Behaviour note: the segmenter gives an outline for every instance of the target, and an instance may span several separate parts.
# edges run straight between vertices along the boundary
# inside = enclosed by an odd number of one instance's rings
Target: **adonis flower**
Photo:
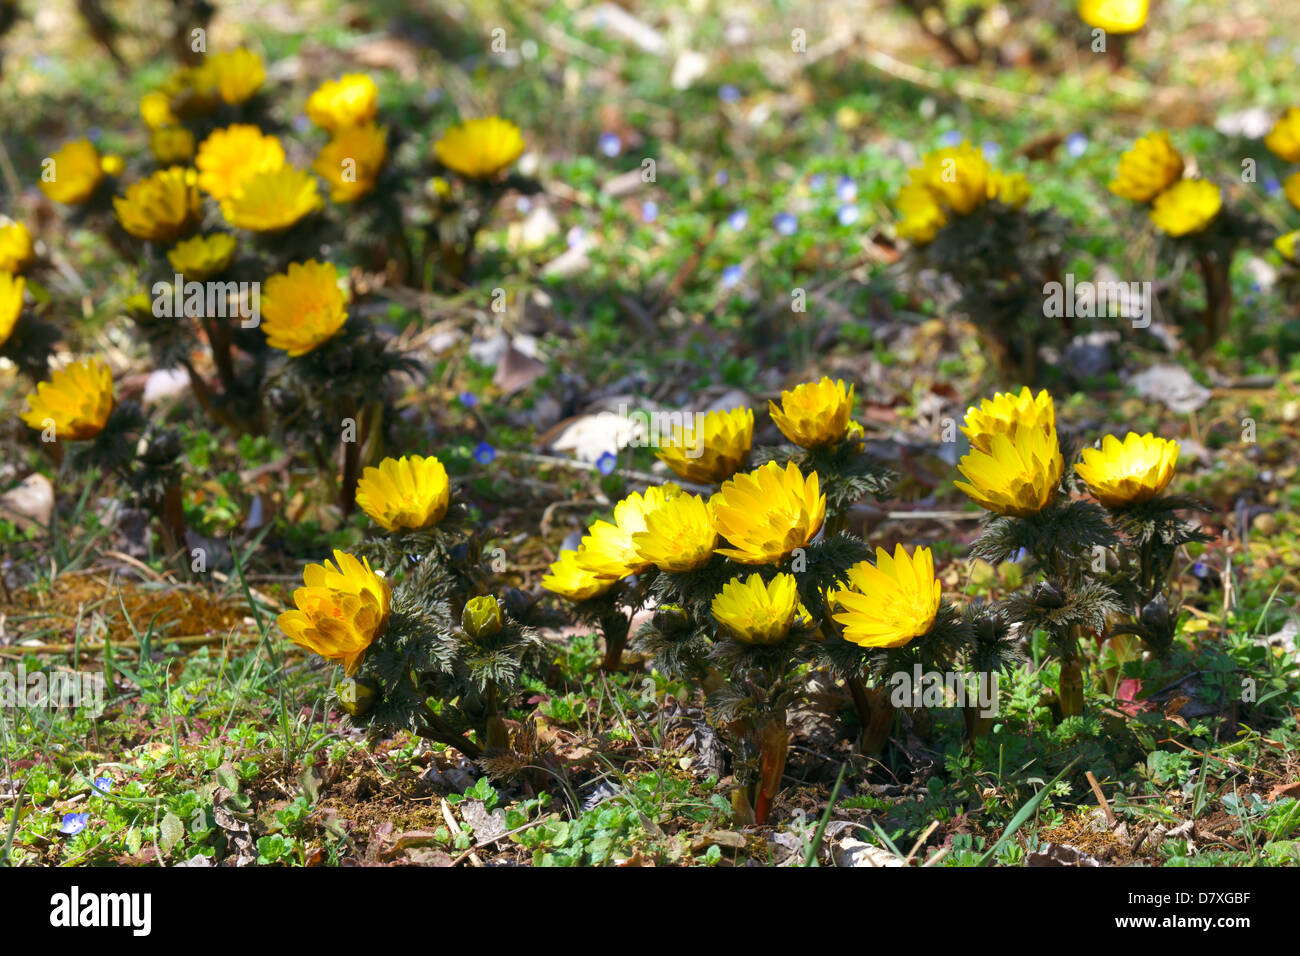
[[[151,130],[156,130],[179,125],[179,120],[171,109],[170,98],[166,93],[159,91],[153,91],[144,95],[140,101],[140,109],[141,115],[147,127]]]
[[[273,275],[266,281],[261,296],[262,328],[270,346],[286,351],[290,356],[297,357],[310,352],[334,336],[344,325],[347,317],[345,294],[339,286],[337,270],[332,264],[310,260],[305,263],[290,263],[286,272]]]
[[[50,157],[48,165],[43,168],[39,186],[46,196],[56,202],[69,205],[83,203],[92,196],[102,181],[106,173],[114,170],[117,165],[116,157],[103,157],[89,140],[83,139],[67,143]]]
[[[303,572],[304,586],[294,592],[295,609],[279,614],[278,624],[293,643],[306,648],[329,660],[342,663],[348,676],[353,675],[361,665],[368,647],[385,633],[388,626],[391,601],[390,588],[381,575],[371,569],[367,560],[360,560],[338,549],[333,551],[334,565],[328,559],[321,565],[309,564]]]
[[[1162,232],[1176,237],[1203,231],[1221,210],[1222,198],[1219,187],[1204,180],[1186,179],[1178,182],[1155,198],[1149,215],[1151,220]]]
[[[231,225],[255,232],[279,232],[292,226],[321,207],[322,203],[317,182],[309,172],[287,165],[276,170],[261,172],[242,182],[236,194],[221,203],[222,214]]]
[[[258,173],[280,170],[284,165],[285,155],[281,142],[277,137],[263,133],[258,127],[250,124],[235,124],[214,131],[200,145],[194,162],[199,172],[198,186],[219,201],[235,195],[246,181]]]
[[[1293,207],[1300,210],[1300,172],[1296,172],[1289,176],[1283,182],[1284,193]]]
[[[738,408],[727,411],[712,411],[684,426],[673,426],[671,440],[660,445],[655,455],[683,479],[700,484],[710,484],[723,481],[735,474],[747,461],[751,450],[754,418],[750,408]],[[694,421],[699,421],[699,430],[695,426]]]
[[[161,164],[170,165],[188,163],[194,157],[195,143],[193,134],[186,128],[181,126],[168,126],[153,130],[150,137],[150,148],[155,160]]]
[[[1104,30],[1109,33],[1124,34],[1135,32],[1145,24],[1148,11],[1148,0],[1079,0],[1079,14],[1082,20],[1090,26]]]
[[[359,199],[372,191],[387,159],[386,130],[371,123],[341,128],[318,155],[311,168],[330,185],[330,197],[334,202],[345,203]]]
[[[470,119],[450,128],[434,146],[434,152],[442,164],[468,179],[489,179],[495,177],[515,162],[523,152],[524,142],[521,131],[515,124],[496,116]]]
[[[1112,435],[1105,436],[1100,449],[1088,448],[1081,453],[1082,461],[1075,465],[1075,470],[1101,504],[1112,509],[1148,501],[1163,491],[1172,480],[1179,451],[1178,443],[1148,434],[1140,436],[1130,431],[1122,443]]]
[[[990,174],[987,186],[988,199],[997,200],[1003,204],[1015,208],[1021,208],[1027,203],[1032,193],[1027,177],[1022,173],[1004,173],[994,169]]]
[[[598,521],[592,524],[577,553],[577,559],[580,565],[592,573],[600,576],[620,578],[646,570],[652,563],[649,559],[642,557],[633,541],[633,535],[647,530],[646,519],[648,514],[664,506],[669,499],[681,493],[680,488],[671,483],[663,486],[647,488],[644,494],[632,493],[618,503],[614,510],[614,522]]]
[[[12,222],[5,225],[0,225],[0,271],[15,274],[22,273],[32,262],[34,255],[34,246],[30,232],[23,222]]]
[[[732,548],[718,549],[718,553],[744,564],[764,564],[781,562],[796,549],[805,546],[820,530],[825,519],[826,499],[820,491],[819,478],[815,472],[805,478],[792,461],[783,469],[774,462],[768,462],[754,471],[737,475],[723,484],[710,501],[716,527]]]
[[[940,584],[935,578],[932,554],[929,548],[918,547],[910,557],[900,543],[892,555],[877,546],[875,564],[863,560],[848,570],[848,588],[836,590],[829,595],[832,605],[842,610],[832,618],[844,626],[844,640],[868,647],[897,648],[928,632],[933,625],[940,603]]]
[[[1300,107],[1291,107],[1278,119],[1264,141],[1267,148],[1285,162],[1290,163],[1300,162]]]
[[[902,218],[895,226],[896,236],[916,244],[924,244],[933,240],[940,228],[947,224],[947,218],[932,192],[925,186],[913,183],[902,187],[896,199],[896,205]]]
[[[986,510],[1004,515],[1026,517],[1042,511],[1055,497],[1064,468],[1055,428],[1045,429],[1039,425],[1021,423],[1011,435],[997,434],[990,437],[988,452],[975,448],[959,462],[959,470],[968,480],[953,483]]]
[[[356,497],[357,503],[372,520],[387,530],[417,529],[435,526],[446,516],[450,501],[450,483],[445,467],[436,457],[413,456],[383,459],[377,467],[367,467],[358,483]]]
[[[617,582],[618,577],[599,575],[590,571],[579,562],[579,551],[565,550],[549,568],[549,572],[541,581],[543,588],[574,602],[585,601],[605,593]]]
[[[730,637],[747,644],[768,645],[780,643],[788,635],[798,609],[798,594],[794,576],[786,573],[777,574],[766,584],[758,573],[753,573],[746,580],[736,577],[724,585],[720,593],[714,597],[711,606],[712,615]]]
[[[109,366],[92,358],[71,364],[65,369],[53,372],[49,381],[39,383],[35,392],[26,396],[29,410],[19,417],[30,427],[41,432],[52,425],[55,440],[83,440],[92,438],[102,431],[113,408],[112,376]]]
[[[1184,160],[1173,146],[1166,131],[1155,131],[1137,140],[1132,148],[1121,155],[1116,178],[1108,185],[1112,193],[1140,203],[1149,202],[1181,177],[1184,169]]]
[[[774,422],[786,437],[799,446],[810,449],[837,443],[845,437],[849,428],[854,398],[854,386],[846,388],[842,380],[832,381],[824,376],[819,382],[802,384],[793,389],[781,393],[781,403],[769,402],[769,412]]]
[[[698,495],[679,494],[645,516],[646,531],[632,533],[632,542],[640,557],[666,572],[686,572],[698,569],[709,562],[717,542],[717,534],[707,503]]]
[[[158,171],[128,187],[124,196],[114,198],[113,203],[119,221],[125,230],[133,236],[153,242],[168,242],[187,232],[197,223],[200,210],[200,200],[194,170],[174,165],[167,169]]]
[[[373,80],[366,74],[354,73],[343,75],[337,80],[325,81],[309,98],[306,105],[306,113],[313,123],[329,132],[336,132],[346,127],[366,123],[376,116],[378,90]]]
[[[1297,241],[1300,240],[1300,231],[1293,231],[1282,235],[1275,240],[1274,245],[1280,254],[1289,261],[1297,262]]]
[[[991,437],[996,434],[1011,435],[1019,424],[1036,425],[1050,432],[1055,430],[1055,412],[1052,397],[1045,389],[1033,396],[1028,387],[1023,387],[1020,393],[996,393],[993,398],[983,400],[978,408],[972,407],[968,408],[962,432],[968,437],[972,446],[986,453],[991,452]]]
[[[0,271],[0,346],[4,345],[10,338],[22,310],[25,281],[22,277],[13,275],[7,272]]]
[[[216,89],[224,102],[231,105],[238,105],[252,98],[265,82],[265,67],[260,57],[254,52],[243,47],[230,51],[216,53],[207,57],[205,64],[208,80]]]
[[[172,267],[187,279],[195,281],[203,281],[225,270],[233,259],[238,242],[234,236],[226,233],[215,233],[208,236],[195,236],[179,243],[167,252],[167,258]]]
[[[923,157],[921,168],[910,170],[911,183],[926,187],[942,207],[961,215],[969,214],[989,199],[989,180],[993,171],[982,151],[966,142],[959,145],[934,151]]]

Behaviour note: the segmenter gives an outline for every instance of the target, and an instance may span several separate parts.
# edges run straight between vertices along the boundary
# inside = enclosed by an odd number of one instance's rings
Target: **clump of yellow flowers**
[[[908,171],[908,182],[897,198],[898,209],[904,215],[895,228],[899,237],[920,245],[931,242],[952,216],[966,217],[993,201],[1014,209],[1023,208],[1032,193],[1023,173],[1006,173],[993,168],[980,149],[967,142],[955,146],[942,148],[922,157],[921,165]]]

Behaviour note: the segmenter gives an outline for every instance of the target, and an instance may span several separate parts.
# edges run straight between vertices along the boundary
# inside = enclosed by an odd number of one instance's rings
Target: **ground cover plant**
[[[1290,25],[1252,3],[633,3],[0,3],[0,863],[16,866],[1279,866],[1300,864],[1300,666],[1296,649],[1300,556],[1300,92]]]

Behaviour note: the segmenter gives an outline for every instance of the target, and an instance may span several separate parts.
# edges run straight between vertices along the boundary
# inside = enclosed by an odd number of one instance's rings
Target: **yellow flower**
[[[0,225],[0,272],[21,273],[30,265],[34,257],[34,246],[30,232],[23,222],[12,222],[5,225]]]
[[[200,200],[194,170],[174,165],[128,186],[124,197],[115,197],[113,203],[119,221],[127,232],[134,236],[153,242],[170,242],[190,229],[197,223],[200,209]]]
[[[469,179],[487,179],[496,176],[515,162],[523,152],[524,142],[521,131],[515,124],[496,116],[470,119],[450,128],[434,146],[436,157],[445,166]]]
[[[342,203],[355,201],[371,192],[387,158],[386,130],[371,123],[341,128],[318,155],[313,165],[314,171],[330,185],[330,199]]]
[[[1079,15],[1084,22],[1093,27],[1098,28],[1110,33],[1121,34],[1136,32],[1146,23],[1148,8],[1148,0],[1079,0]]]
[[[38,383],[36,392],[26,395],[29,410],[19,417],[30,427],[41,432],[52,425],[56,440],[82,440],[92,438],[101,432],[113,408],[112,376],[109,366],[92,358],[71,364],[65,369],[53,372],[49,381]]]
[[[193,158],[195,145],[193,135],[186,127],[176,126],[158,128],[151,133],[150,147],[156,161],[165,165],[187,163]]]
[[[640,558],[667,572],[685,572],[698,569],[710,561],[717,542],[717,533],[708,507],[704,499],[697,495],[680,494],[672,498],[659,508],[645,515],[646,530],[633,533],[631,538]]]
[[[1300,240],[1300,231],[1294,231],[1281,235],[1274,242],[1275,248],[1287,259],[1293,262],[1297,261],[1297,240]]]
[[[1285,162],[1290,163],[1300,162],[1300,107],[1291,107],[1278,119],[1265,139],[1266,147]]]
[[[974,448],[959,462],[959,470],[970,482],[955,481],[955,485],[982,507],[998,514],[1025,517],[1039,512],[1052,501],[1057,491],[1064,467],[1055,428],[1045,429],[1038,424],[1018,424],[1012,434],[991,435],[988,452]]]
[[[777,574],[766,584],[758,573],[753,573],[745,581],[738,576],[725,584],[712,601],[711,613],[727,635],[743,643],[759,645],[779,644],[788,634],[798,609],[798,594],[794,576],[786,573]]]
[[[1155,131],[1137,140],[1132,148],[1121,155],[1116,178],[1108,185],[1112,193],[1137,202],[1149,202],[1181,177],[1184,169],[1184,161],[1172,144],[1166,131]]]
[[[751,450],[754,419],[752,409],[738,408],[727,411],[711,411],[698,418],[690,417],[688,425],[673,426],[671,439],[661,444],[655,455],[682,478],[700,484],[712,484],[729,478],[747,462]],[[700,426],[697,432],[695,425],[697,420]]]
[[[327,81],[311,94],[306,104],[306,114],[316,125],[330,132],[335,132],[343,128],[368,122],[376,116],[378,91],[376,84],[368,75],[355,73],[341,76],[338,80]]]
[[[317,182],[307,171],[287,165],[277,170],[258,173],[243,182],[237,194],[223,201],[221,205],[223,215],[232,226],[256,232],[277,232],[289,228],[321,207],[322,203]]]
[[[921,167],[910,171],[912,184],[927,187],[940,205],[957,214],[968,214],[988,200],[988,182],[992,170],[982,151],[965,141],[958,146],[949,147],[932,152],[923,158]]]
[[[67,143],[43,164],[39,186],[49,199],[64,204],[79,204],[89,199],[103,180],[105,173],[99,152],[89,140],[83,139]]]
[[[1286,196],[1295,209],[1300,209],[1300,170],[1285,179],[1282,185]]]
[[[848,588],[836,590],[829,595],[832,606],[842,610],[832,618],[844,626],[844,640],[866,647],[898,648],[927,633],[933,625],[940,603],[941,584],[935,579],[932,554],[930,548],[918,547],[910,557],[900,543],[892,555],[877,546],[875,564],[863,560],[848,570]]]
[[[25,280],[21,277],[0,271],[0,346],[4,345],[10,337],[22,311]]]
[[[258,173],[282,169],[286,158],[281,143],[277,137],[263,133],[257,126],[249,124],[234,124],[225,128],[214,130],[200,145],[194,162],[199,172],[198,185],[207,193],[220,201],[234,196],[245,182]]]
[[[717,552],[743,564],[778,563],[809,542],[821,528],[825,518],[826,500],[820,489],[818,474],[814,472],[805,478],[792,461],[783,469],[774,462],[768,462],[752,472],[737,475],[723,484],[710,501],[716,528],[732,547]]]
[[[843,439],[848,431],[854,398],[854,386],[846,388],[842,380],[832,381],[824,376],[819,382],[802,384],[791,390],[782,391],[780,405],[769,401],[769,410],[772,420],[789,440],[802,447],[810,449],[837,443]]]
[[[925,186],[913,183],[902,187],[897,196],[896,205],[902,217],[895,227],[897,237],[922,246],[933,240],[939,229],[948,223],[945,214],[936,200],[934,194]]]
[[[648,514],[661,508],[673,497],[681,493],[681,488],[671,483],[649,488],[643,494],[631,493],[614,507],[614,522],[598,521],[591,525],[577,553],[577,560],[582,567],[598,576],[619,578],[644,571],[651,565],[651,561],[641,556],[633,540],[633,535],[647,530],[646,519]]]
[[[988,181],[988,196],[989,200],[996,199],[1005,205],[1015,208],[1021,208],[1026,204],[1031,196],[1031,189],[1026,176],[1022,173],[1005,173],[993,170]]]
[[[180,69],[171,75],[163,85],[162,91],[169,99],[169,107],[176,116],[191,117],[209,113],[218,107],[221,101],[217,75],[209,58],[197,65]]]
[[[290,356],[297,357],[308,353],[332,337],[343,327],[347,317],[344,291],[339,287],[337,271],[332,264],[310,260],[305,263],[290,263],[286,272],[273,275],[266,281],[261,296],[262,328],[270,346],[286,351]]]
[[[436,457],[415,455],[394,459],[390,457],[382,460],[377,467],[366,467],[357,487],[356,502],[371,519],[388,531],[434,527],[446,516],[450,501],[450,482],[444,466]]]
[[[221,272],[228,267],[234,256],[237,244],[235,236],[225,233],[217,233],[207,236],[196,236],[181,242],[168,251],[167,258],[174,269],[190,280],[202,281]]]
[[[983,400],[978,408],[969,406],[966,414],[965,423],[961,430],[970,440],[971,446],[987,453],[991,453],[991,439],[993,435],[1000,434],[1010,436],[1019,424],[1040,426],[1046,431],[1053,431],[1055,427],[1055,412],[1052,397],[1045,389],[1033,396],[1028,387],[1023,387],[1020,393],[996,393],[993,398]]]
[[[154,130],[179,125],[179,120],[171,110],[170,98],[166,93],[159,91],[153,91],[141,97],[140,106],[141,116],[149,129]]]
[[[369,646],[387,631],[391,602],[390,589],[383,577],[371,569],[366,558],[359,561],[352,555],[337,549],[333,551],[334,565],[327,558],[322,565],[309,564],[303,572],[304,586],[294,592],[295,609],[279,614],[278,624],[291,641],[329,660],[342,663],[348,677],[359,669]]]
[[[256,94],[265,81],[265,70],[262,60],[255,52],[242,47],[231,51],[217,53],[208,57],[205,65],[211,82],[224,102],[231,105],[241,104]]]
[[[1111,434],[1104,437],[1101,448],[1088,448],[1082,451],[1082,461],[1075,465],[1075,471],[1102,505],[1108,508],[1117,508],[1150,500],[1163,491],[1172,480],[1179,451],[1177,442],[1155,437],[1149,433],[1142,436],[1130,431],[1122,443]]]
[[[1171,236],[1180,236],[1202,231],[1208,226],[1221,209],[1222,199],[1219,187],[1204,180],[1188,179],[1181,180],[1155,198],[1149,214],[1151,221],[1162,231]]]
[[[587,600],[605,593],[618,581],[617,577],[597,575],[586,569],[579,561],[579,551],[567,550],[562,552],[557,560],[550,566],[548,575],[543,577],[541,583],[543,588],[574,602]]]

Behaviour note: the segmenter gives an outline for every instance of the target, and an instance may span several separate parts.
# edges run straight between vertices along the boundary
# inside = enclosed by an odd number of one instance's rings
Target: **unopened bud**
[[[461,618],[462,627],[472,639],[483,639],[493,637],[501,631],[503,622],[500,604],[494,596],[478,596],[470,600],[464,607]]]

